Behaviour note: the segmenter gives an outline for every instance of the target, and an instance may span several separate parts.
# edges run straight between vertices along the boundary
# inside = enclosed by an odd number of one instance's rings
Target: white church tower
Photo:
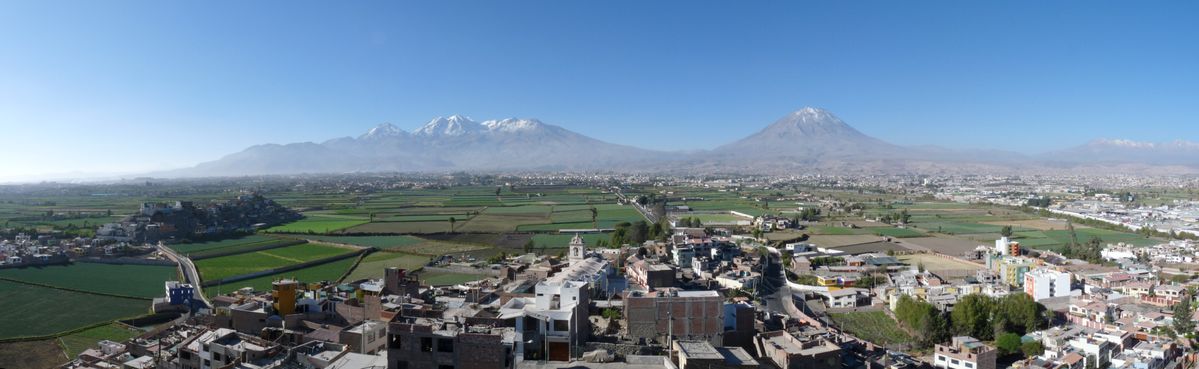
[[[574,262],[584,260],[586,257],[587,250],[586,249],[586,245],[582,238],[576,233],[572,239],[569,245],[569,261],[573,263]]]

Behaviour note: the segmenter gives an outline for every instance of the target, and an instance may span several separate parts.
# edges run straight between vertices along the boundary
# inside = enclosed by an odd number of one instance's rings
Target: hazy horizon
[[[708,149],[754,133],[804,105],[827,109],[861,132],[899,145],[1040,152],[1069,148],[1100,138],[1148,141],[1199,140],[1199,49],[1187,46],[1199,32],[1199,4],[1185,2],[1142,4],[1113,2],[895,3],[755,3],[692,2],[518,3],[467,2],[407,4],[372,2],[333,5],[315,2],[127,3],[0,3],[0,69],[0,121],[6,140],[0,146],[0,182],[140,173],[191,166],[265,143],[317,142],[361,134],[384,121],[410,131],[437,116],[464,115],[476,119],[533,118],[611,143],[668,151]]]

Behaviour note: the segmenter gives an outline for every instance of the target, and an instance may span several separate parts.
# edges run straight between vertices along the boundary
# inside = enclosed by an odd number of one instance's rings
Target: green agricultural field
[[[492,214],[485,211],[484,213],[471,219],[469,221],[457,224],[456,232],[497,233],[501,233],[515,231],[518,226],[532,224],[544,224],[550,222],[548,213],[510,213]]]
[[[942,222],[916,223],[917,227],[927,230],[931,232],[936,232],[948,234],[968,234],[991,233],[999,233],[1004,226],[999,225],[975,223],[944,221]],[[1017,227],[1013,227],[1013,231],[1031,231],[1032,229]]]
[[[835,313],[829,315],[843,330],[867,341],[884,345],[912,343],[913,337],[901,328],[898,323],[881,311],[867,312]]]
[[[589,221],[585,222],[559,223],[545,224],[523,225],[517,227],[517,231],[522,232],[557,232],[565,229],[567,230],[572,229],[576,230],[581,229],[593,229],[593,223]]]
[[[421,234],[449,232],[451,224],[447,221],[414,221],[410,222],[376,222],[361,224],[341,231],[340,233],[347,234]],[[455,228],[460,230],[463,225],[467,221],[459,221],[454,224]]]
[[[258,272],[349,253],[353,251],[344,248],[314,244],[297,245],[242,254],[200,260],[194,262],[204,281],[213,281],[235,276]]]
[[[415,270],[424,266],[431,259],[427,256],[390,252],[376,252],[367,256],[350,275],[346,281],[351,281],[363,279],[376,279],[384,277],[384,270],[389,267],[396,267],[404,269]]]
[[[857,229],[846,227],[824,226],[814,226],[804,230],[808,233],[814,235],[847,235],[870,234],[870,231],[865,229]]]
[[[316,233],[325,234],[367,223],[369,218],[329,215],[319,215],[305,214],[304,218],[294,222],[273,227],[266,229],[265,232],[292,233]]]
[[[118,265],[81,262],[63,266],[32,267],[13,269],[0,269],[0,277],[27,282],[78,290],[146,298],[160,297],[164,295],[164,281],[179,279],[177,268],[170,266],[130,265]]]
[[[0,339],[18,337],[50,335],[94,324],[143,315],[149,312],[150,303],[146,300],[113,297],[61,290],[0,280],[0,312]]]
[[[1134,233],[1121,232],[1095,228],[1076,228],[1075,232],[1077,236],[1078,242],[1083,243],[1087,242],[1093,237],[1098,237],[1105,243],[1117,243],[1122,242],[1138,246],[1150,246],[1162,243],[1163,241],[1142,236]],[[1041,231],[1048,237],[1064,244],[1070,243],[1071,237],[1069,231],[1065,230],[1055,230],[1051,231]]]
[[[467,282],[479,280],[484,278],[487,276],[476,274],[455,273],[441,272],[424,272],[419,274],[419,278],[426,284],[430,285],[439,286],[459,284]]]
[[[381,249],[389,249],[415,245],[426,241],[416,237],[399,235],[401,236],[334,236],[312,235],[305,235],[301,236],[297,236],[297,238],[335,243],[361,246],[366,247],[373,247]]]
[[[214,296],[231,292],[244,287],[251,287],[258,291],[269,291],[273,282],[280,279],[291,278],[306,283],[314,283],[322,281],[335,281],[346,273],[357,258],[347,258],[298,270],[274,274],[247,280],[229,283],[218,286],[212,286],[204,288],[204,293],[208,296]]]
[[[273,242],[278,242],[279,238],[257,235],[252,235],[243,237],[214,241],[191,243],[182,243],[169,245],[170,248],[181,254],[185,254],[213,251],[244,247],[251,244],[250,248],[256,245],[262,245]]]
[[[573,234],[536,234],[532,239],[536,248],[564,248],[568,247],[571,240],[574,236]],[[589,245],[595,246],[598,240],[610,241],[611,236],[607,233],[586,233],[578,235]]]
[[[706,224],[720,223],[729,224],[745,221],[748,222],[754,219],[730,214],[692,214],[684,217],[699,219],[701,223]]]
[[[60,345],[69,357],[74,358],[87,349],[99,349],[98,341],[109,340],[115,342],[123,342],[139,335],[143,332],[119,323],[111,323],[113,324],[99,326],[79,332],[60,337],[58,341]]]
[[[886,228],[880,227],[871,229],[872,233],[882,236],[886,236],[898,238],[919,237],[925,236],[924,233],[911,229],[899,228]]]

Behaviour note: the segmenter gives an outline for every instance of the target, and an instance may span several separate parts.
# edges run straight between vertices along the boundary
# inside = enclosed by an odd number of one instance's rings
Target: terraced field
[[[163,281],[179,279],[176,266],[120,265],[81,262],[68,265],[63,265],[9,269],[0,269],[0,277],[21,281],[69,289],[144,298],[148,299],[165,295]]]

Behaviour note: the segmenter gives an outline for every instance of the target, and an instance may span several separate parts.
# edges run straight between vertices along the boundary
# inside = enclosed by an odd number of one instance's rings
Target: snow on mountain
[[[1164,142],[1139,141],[1124,139],[1097,139],[1082,145],[1058,151],[1048,153],[1042,157],[1048,161],[1058,163],[1133,163],[1159,165],[1199,165],[1199,143],[1183,140]]]
[[[528,131],[541,128],[545,125],[537,119],[528,119],[506,118],[508,119],[496,120],[490,120],[482,122],[481,125],[489,131],[496,132],[511,132]]]
[[[482,126],[470,118],[459,115],[452,115],[448,117],[438,117],[430,121],[412,133],[417,136],[460,136],[480,130]]]
[[[536,119],[511,118],[478,122],[461,115],[436,118],[410,133],[385,122],[356,137],[335,138],[321,143],[298,143],[283,145],[259,145],[189,169],[172,172],[172,176],[195,176],[392,171],[490,170],[600,170],[700,172],[708,171],[765,172],[821,171],[870,173],[1027,171],[1039,168],[1053,170],[1119,165],[1129,168],[1139,165],[1187,166],[1199,169],[1199,143],[1183,140],[1159,143],[1116,139],[1100,139],[1081,146],[1037,156],[994,150],[957,150],[923,146],[899,146],[861,133],[827,110],[807,106],[786,115],[752,135],[711,150],[699,148],[686,152],[662,152],[600,141]]]
[[[378,139],[392,137],[397,137],[408,136],[407,132],[389,123],[383,123],[371,129],[366,133],[360,136],[359,139]]]

